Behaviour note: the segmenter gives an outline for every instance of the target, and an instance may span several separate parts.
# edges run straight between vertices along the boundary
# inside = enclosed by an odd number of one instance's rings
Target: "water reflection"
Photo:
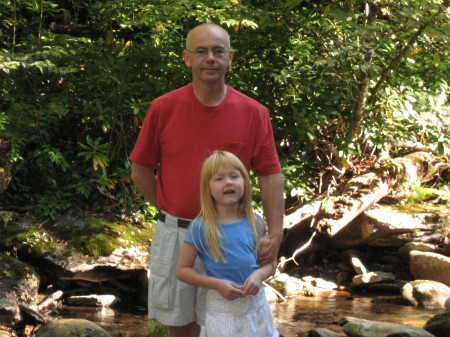
[[[127,308],[109,308],[87,307],[83,307],[63,306],[59,311],[59,316],[65,318],[75,318],[86,319],[96,323],[108,331],[112,337],[148,337],[150,323],[145,309],[141,307],[131,309]],[[164,337],[162,336],[153,336],[156,337]]]
[[[272,304],[273,315],[279,329],[280,333],[287,337],[292,337],[305,336],[308,331],[318,327],[322,327],[343,335],[342,327],[338,326],[335,322],[342,318],[350,316],[377,321],[383,321],[409,325],[419,327],[423,327],[426,321],[438,313],[444,312],[444,310],[426,310],[404,305],[398,297],[387,296],[359,297],[340,297],[336,298],[304,297],[302,296],[291,299],[284,304]]]
[[[334,323],[338,320],[348,316],[378,321],[383,321],[409,325],[419,327],[423,327],[426,321],[435,315],[445,310],[428,310],[407,306],[401,302],[399,297],[389,296],[354,296],[350,297],[325,298],[321,297],[296,297],[289,300],[284,304],[271,303],[274,319],[279,331],[286,337],[305,337],[308,331],[317,327],[324,327],[344,336],[342,328]],[[146,308],[113,308],[71,307],[65,306],[60,310],[60,316],[67,318],[82,318],[90,320],[98,324],[104,328],[114,337],[166,337],[167,333],[158,326],[157,330],[152,324],[152,333],[150,333],[150,322],[146,315]]]

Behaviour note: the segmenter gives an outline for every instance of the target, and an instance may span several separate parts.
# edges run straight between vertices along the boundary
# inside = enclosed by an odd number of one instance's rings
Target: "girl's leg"
[[[192,322],[187,325],[174,327],[174,326],[169,327],[169,329],[171,337],[199,337],[200,333],[200,327],[196,322]]]

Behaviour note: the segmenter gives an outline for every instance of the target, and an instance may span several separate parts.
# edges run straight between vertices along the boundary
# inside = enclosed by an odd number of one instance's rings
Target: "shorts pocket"
[[[177,241],[177,228],[173,229],[166,227],[164,223],[158,221],[156,230],[152,242],[150,252],[150,274],[148,294],[148,300],[155,308],[168,309],[173,309],[175,298],[175,271],[174,269],[175,249]]]
[[[165,309],[172,309],[173,307],[175,295],[174,282],[174,275],[171,275],[171,270],[170,266],[162,264],[153,263],[149,282],[149,300],[154,307]]]

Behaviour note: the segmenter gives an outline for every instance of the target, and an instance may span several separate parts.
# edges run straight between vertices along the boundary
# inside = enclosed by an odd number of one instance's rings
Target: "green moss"
[[[81,219],[69,219],[69,220],[43,226],[34,224],[20,224],[15,221],[10,222],[0,230],[0,243],[6,250],[30,253],[34,253],[38,255],[43,255],[51,253],[57,245],[57,241],[65,241],[74,248],[83,254],[95,257],[110,255],[115,249],[120,247],[125,248],[133,246],[139,246],[145,250],[148,246],[154,231],[154,226],[149,223],[139,224],[132,224],[125,222],[115,221],[111,221],[104,219],[96,219],[86,222]]]
[[[9,250],[25,250],[39,254],[44,254],[53,250],[57,244],[45,231],[43,231],[36,225],[25,227],[10,224],[4,228],[4,230],[0,231],[0,242]]]
[[[415,213],[421,213],[424,211],[422,207],[420,205],[416,205],[409,204],[405,205],[397,205],[396,207],[392,207],[399,211],[405,213],[410,213],[408,214]]]
[[[109,255],[117,248],[121,247],[125,248],[129,246],[147,246],[153,234],[153,228],[147,224],[147,226],[138,226],[123,222],[110,221],[103,219],[97,219],[89,221],[83,229],[81,229],[73,239],[69,240],[69,243],[83,254],[95,257]]]
[[[110,255],[114,251],[116,242],[106,235],[102,234],[95,234],[97,235],[89,236],[83,235],[73,239],[70,243],[75,248],[81,253],[87,255],[95,257]]]
[[[437,214],[434,214],[427,216],[424,217],[425,221],[429,223],[436,223],[440,222],[440,221],[442,218],[440,214],[436,213]]]

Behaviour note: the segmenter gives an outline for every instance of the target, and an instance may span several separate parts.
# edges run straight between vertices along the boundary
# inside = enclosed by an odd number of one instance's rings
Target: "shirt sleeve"
[[[252,166],[259,177],[260,176],[265,176],[275,174],[281,172],[281,167],[276,149],[272,126],[268,111],[265,107],[261,107],[259,113],[259,124],[256,128],[255,133],[255,143],[254,154],[252,160]]]
[[[204,234],[204,228],[198,218],[197,220],[193,221],[189,227],[187,231],[185,236],[184,241],[189,243],[195,247],[198,251],[202,251],[202,247],[206,246],[205,245]]]
[[[130,160],[141,166],[148,167],[153,167],[160,162],[159,124],[158,103],[156,99],[150,106],[144,119],[144,121],[136,142],[134,147],[130,156]]]

